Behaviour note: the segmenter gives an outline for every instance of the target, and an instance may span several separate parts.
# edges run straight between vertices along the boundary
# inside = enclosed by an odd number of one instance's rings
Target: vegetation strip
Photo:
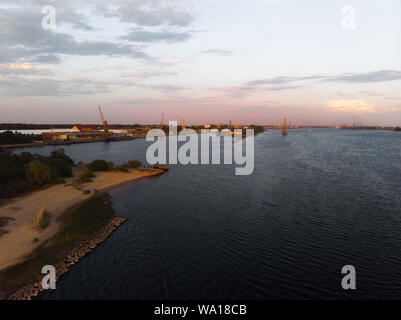
[[[91,252],[98,245],[107,239],[117,227],[124,223],[126,219],[122,218],[113,218],[111,222],[105,227],[91,240],[85,241],[81,243],[76,247],[71,250],[66,254],[66,258],[55,266],[56,272],[56,280],[58,281],[64,274],[68,272],[70,268],[74,265],[87,254]],[[42,292],[44,291],[41,284],[42,277],[39,277],[32,283],[24,287],[19,290],[8,299],[13,300],[30,300],[34,297],[38,296]]]
[[[44,265],[53,265],[56,269],[57,281],[74,265],[87,254],[91,252],[95,247],[107,239],[117,227],[123,223],[125,219],[115,217],[107,193],[96,195],[86,201],[65,217],[65,222],[57,234],[37,248],[28,260],[19,265],[8,268],[0,273],[0,291],[2,291],[3,298],[7,298],[13,300],[29,300],[39,295],[43,290],[41,284],[43,276],[40,271]]]

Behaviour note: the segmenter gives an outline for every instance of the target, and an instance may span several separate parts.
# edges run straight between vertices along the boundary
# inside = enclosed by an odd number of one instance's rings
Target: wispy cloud
[[[318,80],[324,82],[332,82],[355,83],[370,83],[401,80],[401,71],[393,70],[382,70],[380,71],[376,71],[365,73],[351,74],[353,73],[342,74],[334,76],[314,75],[298,77],[282,76],[271,78],[254,80],[246,83],[248,85],[254,86],[272,84],[286,84],[295,82],[308,81]]]
[[[352,113],[356,114],[363,113],[372,113],[376,111],[374,107],[366,102],[362,100],[330,100],[332,101],[327,101],[326,104],[329,108],[331,111],[338,112]]]
[[[369,83],[389,81],[401,80],[401,71],[391,70],[380,70],[382,71],[377,71],[365,73],[353,74],[348,74],[340,75],[332,77],[328,77],[324,80],[326,81],[350,83]]]
[[[163,25],[176,26],[181,26],[181,27],[190,25],[194,20],[194,16],[187,10],[180,9],[172,5],[155,3],[155,1],[143,0],[138,0],[131,4],[123,5],[119,8],[117,13],[119,14],[122,22],[129,22],[144,26],[159,26]]]
[[[281,76],[272,78],[255,80],[247,82],[246,84],[252,86],[266,85],[285,84],[296,82],[314,80],[325,79],[326,77],[318,75],[310,75],[312,76],[297,77]]]
[[[16,63],[12,63],[10,64],[0,64],[0,75],[47,75],[51,74],[51,72],[45,68],[41,66],[33,65],[29,63],[22,63],[20,64]]]
[[[211,49],[207,50],[201,51],[202,54],[213,54],[218,55],[223,57],[227,57],[233,55],[233,52],[228,50],[222,49]]]
[[[150,43],[157,42],[162,42],[162,41],[170,43],[182,42],[188,40],[191,36],[190,32],[171,32],[166,30],[160,31],[146,31],[142,29],[133,29],[126,35],[120,38],[126,40],[134,42]]]

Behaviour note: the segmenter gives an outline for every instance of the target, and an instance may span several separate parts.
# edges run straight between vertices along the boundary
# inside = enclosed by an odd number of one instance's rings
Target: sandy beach
[[[13,218],[4,229],[9,232],[0,237],[0,270],[1,270],[21,262],[37,247],[56,233],[61,225],[60,216],[70,208],[91,197],[95,190],[101,192],[121,184],[137,179],[148,176],[157,175],[164,171],[156,169],[149,169],[145,171],[137,170],[132,170],[128,172],[98,172],[92,182],[86,183],[81,185],[81,190],[76,189],[71,185],[59,184],[12,199],[0,206],[0,217],[9,217]],[[39,211],[43,206],[52,214],[50,225],[44,231],[39,231],[35,228],[33,223]],[[84,194],[83,190],[89,190],[90,194]],[[72,181],[72,177],[67,183]]]

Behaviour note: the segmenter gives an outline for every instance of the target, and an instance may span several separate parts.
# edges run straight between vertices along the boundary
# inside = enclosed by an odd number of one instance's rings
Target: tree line
[[[27,191],[33,190],[47,184],[64,182],[64,178],[72,177],[72,168],[74,161],[64,153],[64,149],[56,149],[48,156],[43,156],[36,154],[32,154],[29,152],[24,152],[19,155],[8,152],[0,151],[0,198],[7,198],[16,196]]]

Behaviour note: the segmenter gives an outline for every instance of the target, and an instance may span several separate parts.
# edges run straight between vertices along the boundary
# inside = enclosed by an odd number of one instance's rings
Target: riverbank
[[[65,253],[65,258],[54,265],[56,272],[56,283],[65,274],[68,272],[71,267],[72,267],[104,241],[122,224],[126,221],[126,219],[115,217],[103,228],[90,239],[85,241],[81,241],[76,246]],[[29,284],[23,287],[9,297],[8,300],[31,300],[44,291],[44,290],[41,284],[43,275],[41,275]]]
[[[41,274],[42,267],[46,265],[54,265],[57,271],[57,279],[68,271],[69,268],[103,241],[113,232],[117,225],[122,223],[123,219],[115,218],[107,193],[93,196],[79,205],[65,216],[62,225],[56,234],[34,250],[24,262],[0,272],[0,292],[2,299],[30,299],[39,294],[42,275]]]
[[[0,216],[10,218],[5,228],[5,232],[0,238],[0,271],[22,263],[31,257],[32,254],[35,250],[44,245],[59,231],[69,214],[81,204],[95,195],[106,191],[116,186],[139,178],[157,175],[164,173],[162,169],[140,169],[127,172],[99,172],[95,173],[95,178],[90,182],[82,184],[79,189],[70,182],[79,174],[79,170],[75,173],[73,178],[64,185],[55,185],[48,188],[30,193],[17,198],[11,199],[3,203],[0,207]],[[51,213],[51,218],[49,226],[43,230],[38,230],[33,223],[39,211],[42,207],[46,207],[46,210]]]

